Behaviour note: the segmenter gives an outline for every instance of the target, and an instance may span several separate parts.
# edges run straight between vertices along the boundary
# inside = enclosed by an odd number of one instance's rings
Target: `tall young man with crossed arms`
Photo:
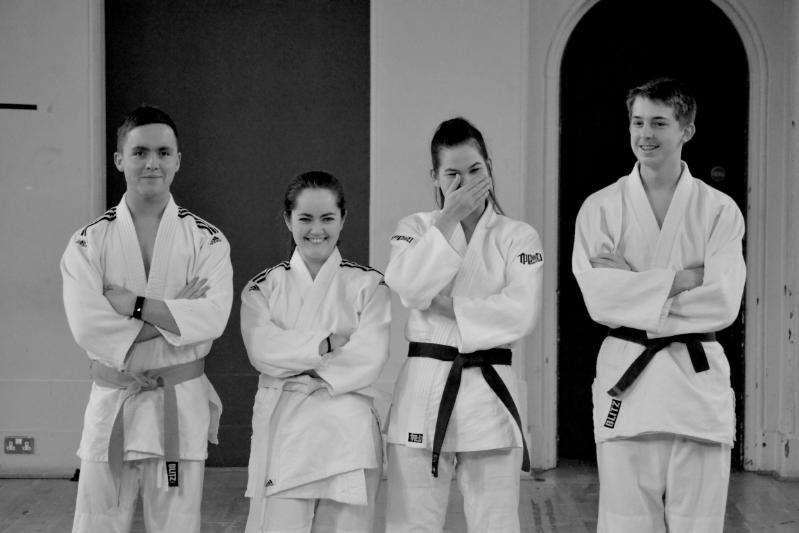
[[[631,90],[627,99],[631,145],[637,161],[631,173],[588,197],[577,216],[572,267],[592,319],[611,328],[599,351],[593,388],[594,424],[600,483],[598,533],[664,533],[720,533],[723,529],[734,429],[734,403],[728,360],[713,334],[733,323],[739,311],[745,279],[742,245],[744,219],[733,199],[693,177],[681,156],[682,147],[695,133],[696,101],[683,85],[674,80],[660,78]]]
[[[175,204],[169,189],[180,164],[177,129],[170,116],[157,108],[144,106],[131,112],[118,130],[118,144],[114,159],[117,169],[124,174],[128,189],[118,205],[72,235],[61,262],[65,310],[75,340],[88,353],[93,383],[86,412],[80,448],[81,466],[73,532],[129,532],[137,498],[141,494],[146,528],[150,532],[199,532],[204,467],[208,440],[215,442],[222,404],[204,373],[204,358],[225,327],[232,303],[232,276],[229,243],[216,227]]]

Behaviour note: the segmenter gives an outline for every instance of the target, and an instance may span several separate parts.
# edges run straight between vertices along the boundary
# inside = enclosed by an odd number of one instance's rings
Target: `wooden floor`
[[[595,466],[568,462],[555,469],[537,473],[523,480],[519,508],[523,533],[582,533],[595,531],[598,488]],[[727,510],[725,533],[760,532],[799,533],[799,481],[777,481],[769,476],[747,473],[733,473],[731,480]],[[58,479],[0,479],[0,533],[64,533],[70,531],[77,483]],[[248,506],[243,494],[246,478],[246,469],[210,469],[206,471],[203,511],[203,533],[243,532]],[[466,532],[462,506],[457,488],[453,487],[445,532]],[[378,505],[380,517],[375,533],[383,533],[382,521],[386,496],[382,490]],[[145,531],[139,516],[134,524],[133,532]]]

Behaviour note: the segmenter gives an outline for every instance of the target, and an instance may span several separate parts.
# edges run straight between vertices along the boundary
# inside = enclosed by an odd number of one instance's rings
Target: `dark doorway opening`
[[[627,90],[655,77],[678,77],[692,86],[698,97],[697,133],[682,151],[693,175],[731,196],[745,214],[747,205],[747,162],[749,95],[749,67],[743,43],[729,19],[710,0],[673,0],[665,10],[662,4],[625,0],[603,0],[590,9],[577,25],[567,43],[561,66],[559,231],[558,374],[558,457],[596,460],[591,415],[591,389],[598,350],[606,331],[604,327],[591,321],[570,268],[576,215],[586,196],[629,173],[636,161],[630,149],[625,99]],[[742,468],[744,381],[744,315],[743,308],[735,323],[718,335],[730,361],[732,385],[736,395],[737,442],[733,452],[733,467]]]

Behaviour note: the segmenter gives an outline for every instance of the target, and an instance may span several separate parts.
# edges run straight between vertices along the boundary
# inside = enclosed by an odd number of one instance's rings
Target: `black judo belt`
[[[522,471],[530,472],[530,460],[519,413],[511,395],[502,379],[492,365],[511,365],[512,351],[506,348],[495,348],[466,354],[460,353],[454,347],[438,344],[410,342],[408,357],[425,357],[452,363],[443,391],[436,422],[432,458],[432,475],[438,478],[438,462],[447,428],[460,387],[462,369],[479,366],[486,382],[509,411],[520,431],[523,447],[523,458]]]
[[[716,340],[715,333],[694,333],[677,335],[659,338],[648,338],[645,331],[624,327],[608,330],[609,336],[643,345],[645,349],[630,365],[618,381],[607,393],[611,396],[618,396],[631,386],[657,353],[666,348],[672,343],[685,343],[694,369],[697,373],[709,370],[709,363],[701,342],[712,342]]]

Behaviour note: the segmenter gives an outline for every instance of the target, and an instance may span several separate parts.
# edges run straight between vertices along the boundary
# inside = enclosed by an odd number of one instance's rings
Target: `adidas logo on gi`
[[[273,481],[270,479],[266,481],[265,487],[270,487],[274,485]]]
[[[618,417],[621,405],[621,400],[612,399],[610,409],[606,420],[604,424],[605,427],[612,429],[614,428]]]
[[[215,236],[213,236],[209,243],[209,245],[212,245],[221,242],[221,238],[220,240],[219,237]]]

